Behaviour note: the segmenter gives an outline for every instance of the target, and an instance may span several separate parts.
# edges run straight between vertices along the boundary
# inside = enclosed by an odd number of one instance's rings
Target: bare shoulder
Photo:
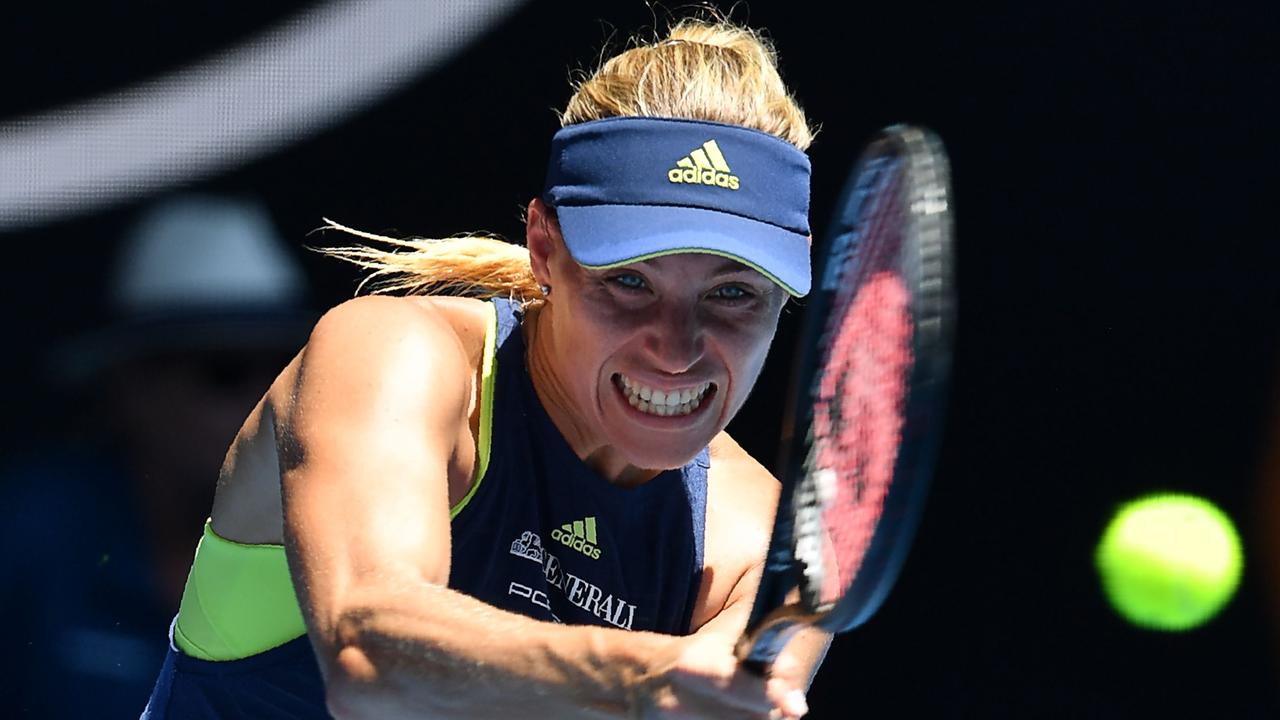
[[[318,322],[299,360],[277,379],[267,396],[279,417],[287,417],[298,409],[299,390],[308,385],[324,384],[326,389],[351,385],[363,387],[394,383],[401,392],[410,391],[416,386],[428,384],[443,392],[450,388],[462,390],[465,383],[438,383],[437,371],[467,374],[479,364],[483,349],[486,316],[483,301],[459,298],[366,296],[350,300],[329,310]],[[339,398],[339,393],[325,392]]]
[[[329,310],[317,323],[306,346],[280,374],[247,419],[230,447],[220,475],[212,515],[215,532],[232,540],[249,543],[280,543],[282,538],[281,471],[300,464],[306,454],[305,437],[313,444],[334,430],[332,418],[371,423],[378,417],[400,418],[435,408],[445,410],[446,420],[465,432],[474,400],[474,376],[481,361],[488,318],[484,302],[461,298],[367,296],[349,300]],[[454,382],[440,382],[443,377],[455,378]]]
[[[706,516],[704,579],[695,613],[693,627],[697,628],[723,610],[744,577],[763,560],[769,542],[774,511],[779,493],[779,484],[770,472],[726,433],[721,433],[710,444],[711,465],[708,477],[708,496]]]
[[[709,481],[715,490],[723,491],[725,503],[719,506],[734,511],[743,512],[753,517],[771,514],[776,504],[780,486],[774,475],[726,433],[721,432],[710,444],[711,466]],[[766,520],[766,528],[771,525],[771,520]]]
[[[318,321],[308,344],[308,352],[369,354],[375,352],[393,362],[397,359],[397,348],[413,352],[417,343],[425,343],[437,351],[461,350],[463,357],[478,356],[483,345],[486,303],[468,298],[365,296],[347,301],[331,309]]]

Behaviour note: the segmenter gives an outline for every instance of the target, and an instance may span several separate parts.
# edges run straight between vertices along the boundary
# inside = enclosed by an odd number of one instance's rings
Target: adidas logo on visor
[[[668,171],[668,178],[670,183],[711,185],[738,191],[740,184],[740,178],[733,174],[715,140],[711,139],[676,162],[676,166]]]
[[[593,559],[599,559],[601,552],[597,544],[596,519],[593,515],[583,519],[564,524],[559,528],[554,529],[551,534],[552,539]]]

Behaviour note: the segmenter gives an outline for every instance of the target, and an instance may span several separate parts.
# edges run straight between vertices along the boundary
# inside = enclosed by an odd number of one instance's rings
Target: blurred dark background
[[[967,716],[1274,716],[1277,709],[1277,615],[1263,560],[1274,507],[1264,505],[1263,459],[1276,406],[1280,243],[1276,243],[1277,6],[1191,3],[1062,3],[832,4],[757,0],[737,5],[733,17],[768,30],[781,55],[784,78],[822,130],[814,147],[813,221],[820,230],[857,150],[879,126],[901,121],[927,124],[940,134],[951,153],[956,197],[961,326],[947,440],[921,534],[889,603],[867,626],[838,640],[811,693],[812,717]],[[65,187],[51,210],[0,199],[0,239],[8,255],[0,296],[9,334],[0,452],[14,462],[44,447],[81,409],[82,399],[49,377],[50,356],[68,340],[110,322],[106,273],[124,235],[146,205],[176,190],[242,196],[259,200],[312,281],[313,307],[328,307],[354,294],[354,269],[302,249],[328,240],[310,233],[326,218],[373,232],[438,236],[479,229],[521,239],[520,207],[540,190],[555,112],[569,98],[569,75],[656,23],[646,4],[533,0],[510,8],[437,67],[413,70],[402,83],[318,128],[276,133],[234,162],[151,185],[122,178],[109,189],[119,197],[78,208],[95,190]],[[181,5],[150,3],[10,7],[0,55],[7,91],[0,95],[0,155],[36,123],[76,119],[65,108],[133,88],[272,33],[304,30],[315,3],[228,4],[195,0]],[[1204,494],[1235,517],[1245,537],[1246,567],[1241,592],[1216,620],[1188,634],[1158,634],[1125,625],[1104,603],[1092,565],[1093,546],[1118,503],[1156,489]],[[777,351],[758,390],[731,430],[759,457],[773,459],[789,354]],[[5,183],[48,171],[8,168]],[[795,312],[785,318],[780,343],[795,335]],[[5,547],[5,553],[40,554],[35,546]]]

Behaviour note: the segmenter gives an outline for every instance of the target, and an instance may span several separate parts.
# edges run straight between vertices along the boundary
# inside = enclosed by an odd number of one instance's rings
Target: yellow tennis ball
[[[1240,539],[1229,517],[1207,500],[1183,494],[1159,494],[1140,498],[1122,506],[1107,526],[1094,556],[1106,598],[1119,614],[1136,625],[1155,630],[1176,631],[1189,630],[1209,620],[1232,598],[1239,584],[1243,563]]]

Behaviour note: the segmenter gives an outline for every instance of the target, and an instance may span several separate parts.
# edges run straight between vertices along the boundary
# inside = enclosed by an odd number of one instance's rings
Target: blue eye
[[[644,280],[640,275],[633,273],[622,273],[609,278],[610,281],[628,290],[638,290],[643,289],[647,286]]]
[[[717,288],[712,292],[712,296],[719,300],[736,301],[745,300],[753,297],[753,293],[741,286],[737,285],[725,285]]]

